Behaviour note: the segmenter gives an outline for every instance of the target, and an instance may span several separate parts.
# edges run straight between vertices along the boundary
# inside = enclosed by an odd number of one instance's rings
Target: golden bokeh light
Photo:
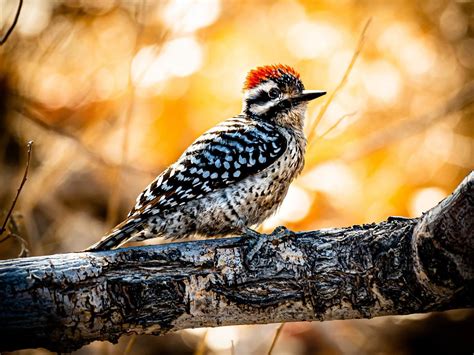
[[[289,189],[286,197],[281,206],[275,215],[275,216],[281,223],[290,222],[297,222],[304,219],[308,214],[310,210],[311,204],[311,199],[308,193],[302,188],[295,184],[293,184]]]
[[[176,32],[186,33],[193,32],[201,28],[211,25],[218,17],[220,13],[220,0],[177,0],[167,2],[163,10],[158,12],[159,13],[164,24],[169,28]]]
[[[52,15],[53,5],[48,1],[43,1],[25,0],[23,12],[19,19],[18,24],[18,30],[23,36],[27,37],[31,37],[37,35],[47,27],[50,21]],[[9,5],[15,8],[15,5],[13,1],[8,1]]]
[[[410,216],[418,216],[427,211],[433,207],[437,205],[437,203],[447,196],[447,192],[438,187],[429,187],[417,190],[413,195],[411,199],[409,208]]]
[[[305,169],[292,185],[279,211],[262,225],[261,231],[270,231],[280,225],[299,231],[384,221],[389,215],[419,216],[449,194],[474,166],[474,133],[472,100],[457,94],[473,85],[474,49],[472,2],[447,0],[377,2],[280,0],[276,1],[170,0],[159,1],[77,0],[38,1],[25,0],[17,24],[0,51],[0,87],[1,93],[0,144],[3,148],[0,163],[0,200],[6,210],[24,166],[25,142],[34,139],[33,157],[27,185],[16,206],[25,223],[26,237],[33,255],[82,250],[127,214],[141,190],[168,165],[173,163],[200,134],[219,122],[240,113],[242,104],[242,88],[247,72],[258,65],[282,63],[298,70],[307,89],[324,90],[329,94],[309,104],[304,133],[314,138],[308,145]],[[362,323],[287,324],[285,337],[273,354],[296,354],[319,353],[311,344],[318,342],[322,353],[341,353],[348,349],[367,349],[367,342],[377,342],[384,353],[404,352],[397,347],[384,350],[390,340],[379,341]],[[204,344],[215,354],[230,354],[233,340],[237,354],[266,354],[276,326],[267,328],[223,327],[209,330]],[[5,33],[13,20],[18,4],[17,0],[3,0],[0,18],[1,33]],[[188,331],[182,338],[195,346],[206,330]],[[14,248],[0,246],[3,257],[16,257]],[[125,353],[119,345],[100,352]],[[312,125],[320,111],[324,113],[315,129]],[[363,38],[361,33],[368,20],[372,19]],[[325,110],[323,105],[334,94]]]
[[[197,136],[218,122],[240,112],[244,77],[250,68],[269,63],[287,63],[298,69],[307,88],[328,90],[329,94],[338,86],[354,53],[366,17],[341,10],[352,6],[348,2],[318,4],[289,0],[267,3],[178,0],[162,2],[96,3],[65,3],[58,14],[58,4],[27,1],[20,17],[15,39],[25,47],[11,46],[4,52],[6,73],[11,73],[9,84],[16,94],[40,105],[51,114],[46,114],[44,120],[84,136],[91,146],[112,161],[120,161],[123,137],[127,136],[127,159],[157,173],[166,165],[172,163]],[[289,223],[296,229],[318,226],[318,215],[326,221],[353,223],[379,218],[388,213],[408,214],[411,198],[402,196],[408,183],[410,196],[423,183],[449,191],[459,174],[473,165],[472,131],[459,114],[452,115],[438,123],[427,123],[422,132],[354,160],[344,160],[358,144],[361,148],[372,134],[429,112],[441,105],[469,79],[467,70],[472,67],[473,40],[466,32],[467,17],[460,4],[451,2],[443,6],[423,5],[420,9],[408,6],[401,15],[381,5],[371,6],[372,23],[369,27],[364,45],[346,81],[328,107],[316,129],[316,140],[306,158],[307,166],[297,185],[291,190],[279,214],[266,225],[269,229],[277,223]],[[151,175],[137,178],[126,198],[130,204]],[[309,106],[306,135],[312,127],[309,123],[322,108],[317,102]],[[430,28],[419,19],[420,11],[435,17]],[[323,215],[317,207],[327,199],[333,215]],[[16,8],[8,1],[7,13],[12,17]],[[46,146],[40,159],[49,159]],[[78,111],[62,117],[62,110]],[[83,9],[85,16],[76,16],[77,9]],[[421,165],[427,175],[416,172]],[[125,124],[127,115],[130,123],[126,131]]]
[[[174,76],[179,77],[189,76],[195,72],[201,67],[203,58],[202,48],[195,38],[189,37],[184,37],[172,40],[163,45],[161,50],[156,46],[148,46],[141,49],[134,58],[132,64],[132,79],[135,85],[140,87],[149,88]]]
[[[286,42],[288,48],[296,57],[304,59],[311,59],[321,57],[326,57],[333,54],[335,50],[342,46],[346,38],[339,28],[329,23],[310,21],[305,20],[294,24],[288,31]],[[307,40],[308,37],[313,39],[310,41]]]
[[[377,61],[366,63],[366,67],[363,80],[367,94],[377,100],[382,101],[383,104],[389,104],[394,102],[398,97],[402,88],[401,78],[398,69],[391,63],[385,60],[377,60]]]

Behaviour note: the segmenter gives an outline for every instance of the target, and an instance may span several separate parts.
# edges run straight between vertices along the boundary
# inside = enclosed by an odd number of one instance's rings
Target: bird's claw
[[[252,260],[255,255],[261,248],[265,240],[266,239],[262,237],[266,236],[248,227],[245,227],[242,233],[242,237],[246,239],[248,242],[249,248],[246,250],[248,250],[246,254],[246,260]]]
[[[250,228],[246,227],[243,232],[242,235],[242,237],[252,239],[258,239],[264,235]]]
[[[289,236],[293,233],[291,231],[284,226],[279,226],[274,229],[274,230],[271,234],[272,236],[276,236],[281,237]]]
[[[255,255],[256,255],[265,244],[269,242],[274,245],[279,244],[282,238],[288,237],[292,235],[292,232],[283,226],[279,226],[270,234],[262,234],[255,231],[249,228],[246,228],[243,236],[251,240],[250,242],[248,251],[246,256],[247,260],[252,260]]]

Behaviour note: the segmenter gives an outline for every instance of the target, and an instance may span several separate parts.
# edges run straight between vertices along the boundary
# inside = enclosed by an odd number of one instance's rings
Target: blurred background
[[[328,90],[328,95],[309,105],[306,130],[310,141],[304,173],[294,182],[280,211],[260,228],[265,232],[283,224],[294,230],[308,230],[381,221],[391,215],[418,216],[449,194],[474,166],[473,78],[474,70],[474,2],[467,0],[327,1],[147,0],[24,0],[16,26],[0,50],[0,209],[4,216],[9,210],[27,163],[27,141],[34,141],[27,180],[0,244],[0,258],[68,252],[84,249],[126,216],[136,197],[153,178],[176,159],[196,137],[215,124],[240,112],[243,82],[248,71],[258,65],[282,63],[296,67],[308,89]],[[285,324],[272,354],[408,354],[424,352],[474,352],[474,312],[460,310],[439,314],[387,317],[370,320]],[[278,325],[189,330],[162,337],[123,337],[117,345],[96,342],[82,349],[76,354],[267,354]],[[0,33],[3,39],[17,14],[19,0],[0,0]],[[48,352],[32,349],[21,354],[40,354]]]

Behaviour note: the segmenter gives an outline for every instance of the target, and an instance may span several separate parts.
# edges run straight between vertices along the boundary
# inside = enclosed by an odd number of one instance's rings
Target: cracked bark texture
[[[298,321],[368,318],[385,315],[395,315],[473,307],[474,299],[474,173],[470,173],[452,195],[418,219],[391,218],[384,222],[341,228],[298,233],[283,230],[256,240],[241,237],[119,249],[112,251],[92,253],[76,253],[9,260],[0,262],[0,351],[40,347],[59,352],[70,352],[95,340],[117,341],[122,334],[159,334],[194,327]]]

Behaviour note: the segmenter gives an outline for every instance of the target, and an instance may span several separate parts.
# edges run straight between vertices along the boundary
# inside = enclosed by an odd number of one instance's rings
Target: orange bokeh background
[[[84,249],[125,216],[139,193],[163,168],[172,163],[197,136],[217,123],[240,112],[243,82],[247,71],[258,65],[283,63],[298,69],[307,89],[326,90],[330,95],[341,81],[357,47],[364,25],[371,19],[361,49],[344,85],[339,89],[315,129],[307,155],[304,173],[294,182],[279,212],[260,227],[266,232],[282,224],[293,230],[308,230],[382,221],[391,215],[418,216],[449,194],[474,165],[474,139],[473,108],[468,106],[437,115],[458,92],[472,84],[474,68],[473,2],[441,0],[413,1],[286,1],[188,0],[159,1],[69,0],[47,1],[25,0],[16,27],[7,42],[0,49],[0,146],[0,200],[3,210],[8,210],[24,170],[27,140],[34,140],[32,160],[27,183],[20,197],[14,216],[33,256]],[[313,353],[306,332],[317,334],[319,348],[345,354],[344,346],[366,350],[374,329],[398,329],[399,320],[388,318],[383,321],[288,325],[283,347],[274,354]],[[252,329],[261,329],[263,347],[270,342],[275,326],[218,328],[208,333],[206,343],[212,353],[229,353],[232,339],[237,353],[259,353],[260,347],[252,345]],[[15,16],[17,0],[2,1],[0,25],[4,34]],[[329,94],[309,105],[306,127],[311,128]],[[17,257],[17,241],[11,240],[0,244],[2,258]],[[118,347],[94,344],[87,351],[121,352]],[[381,351],[394,352],[387,341]],[[192,331],[183,333],[182,338],[197,336]],[[456,321],[474,317],[463,313]]]

